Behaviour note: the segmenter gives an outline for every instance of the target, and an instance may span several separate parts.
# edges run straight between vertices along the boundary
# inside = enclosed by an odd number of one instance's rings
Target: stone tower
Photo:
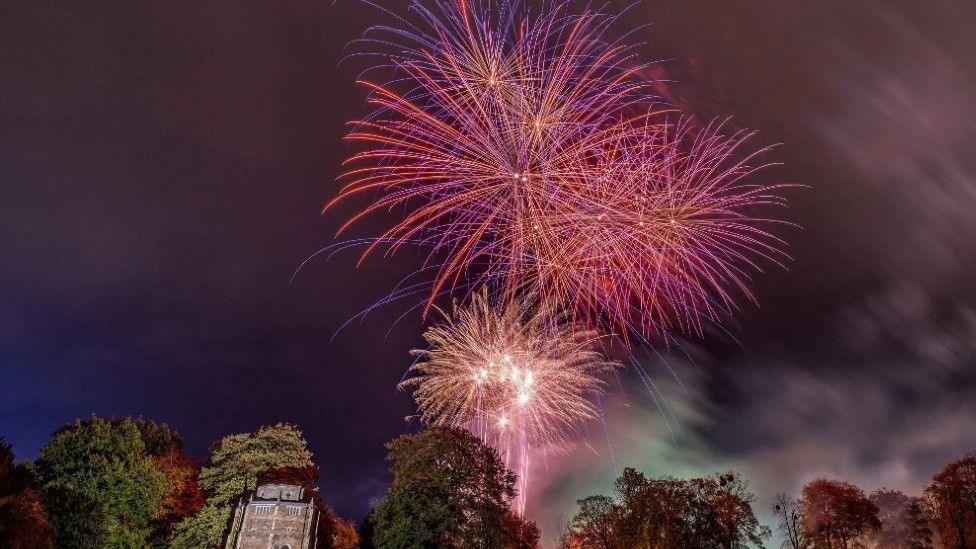
[[[315,504],[310,498],[306,498],[303,488],[296,484],[261,484],[247,500],[242,500],[237,507],[225,548],[232,549],[315,549],[320,517]]]

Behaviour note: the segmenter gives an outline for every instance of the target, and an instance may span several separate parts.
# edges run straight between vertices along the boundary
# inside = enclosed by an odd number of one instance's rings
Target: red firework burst
[[[363,147],[345,161],[344,187],[328,206],[367,193],[373,201],[343,225],[340,232],[367,215],[386,210],[404,213],[364,251],[363,258],[384,244],[390,253],[408,244],[427,248],[427,265],[436,270],[427,307],[441,294],[486,283],[507,299],[529,291],[555,309],[570,309],[578,316],[626,334],[630,329],[647,336],[672,328],[700,330],[702,318],[713,318],[732,307],[735,293],[749,295],[747,283],[758,258],[781,258],[780,241],[761,228],[769,221],[749,214],[756,205],[780,203],[776,186],[747,185],[746,178],[764,165],[753,165],[760,151],[744,153],[745,133],[724,134],[720,123],[696,129],[685,120],[651,108],[648,87],[632,46],[605,38],[613,18],[589,12],[571,16],[561,2],[534,12],[515,2],[486,0],[473,2],[437,2],[432,9],[415,2],[421,23],[372,29],[366,36],[377,43],[400,44],[386,55],[397,77],[384,84],[365,81],[373,111],[366,119],[354,122],[347,138]]]

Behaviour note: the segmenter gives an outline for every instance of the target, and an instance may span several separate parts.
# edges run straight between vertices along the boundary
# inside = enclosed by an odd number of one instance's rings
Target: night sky
[[[190,453],[202,460],[211,441],[280,420],[302,428],[321,468],[326,498],[341,514],[358,521],[387,483],[383,442],[410,428],[411,402],[393,388],[411,362],[407,351],[421,344],[422,319],[404,303],[381,309],[336,334],[341,324],[385,294],[399,277],[418,267],[416,253],[375,259],[356,270],[354,254],[313,260],[288,283],[303,259],[333,241],[334,229],[349,209],[321,215],[321,205],[335,193],[345,122],[362,114],[363,91],[352,84],[361,65],[339,64],[346,44],[381,16],[353,1],[240,3],[217,1],[116,4],[73,2],[3,3],[0,12],[0,431],[21,458],[32,458],[57,426],[92,413],[140,415],[167,422],[184,436]],[[914,493],[946,462],[976,449],[976,62],[976,2],[659,1],[648,0],[626,13],[624,27],[651,26],[638,32],[668,99],[705,117],[734,115],[734,125],[759,130],[758,143],[779,145],[773,156],[784,165],[765,172],[765,181],[796,184],[786,216],[802,228],[782,230],[794,258],[786,270],[770,265],[755,285],[759,306],[745,302],[721,333],[685,339],[683,352],[650,352],[645,363],[668,406],[662,410],[638,381],[625,376],[606,401],[607,435],[599,424],[571,457],[551,457],[528,512],[550,533],[578,497],[606,489],[618,468],[633,464],[651,473],[696,474],[731,466],[747,473],[765,508],[775,491],[795,491],[814,475],[839,475],[869,490],[885,485]]]

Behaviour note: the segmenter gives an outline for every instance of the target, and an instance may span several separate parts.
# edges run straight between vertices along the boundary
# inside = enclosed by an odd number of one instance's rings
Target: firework
[[[700,321],[731,309],[736,291],[749,296],[747,284],[757,258],[781,259],[780,242],[761,227],[769,221],[749,215],[754,206],[781,202],[774,187],[754,187],[741,181],[764,165],[750,165],[762,150],[736,158],[748,135],[724,135],[720,124],[699,128],[648,109],[647,83],[637,77],[645,67],[633,62],[634,48],[604,38],[613,18],[590,13],[568,15],[563,4],[548,5],[534,13],[513,1],[436,2],[432,8],[413,3],[421,24],[375,28],[366,34],[368,42],[399,45],[386,55],[398,78],[384,85],[365,81],[374,110],[368,118],[354,123],[347,139],[364,147],[347,159],[342,177],[347,183],[330,205],[368,192],[375,200],[343,225],[341,232],[370,213],[395,209],[404,214],[366,249],[363,258],[384,244],[390,253],[409,243],[428,249],[425,267],[436,270],[427,306],[440,294],[485,284],[509,298],[526,291],[559,308],[571,308],[576,316],[624,334],[632,329],[646,336],[674,328],[700,331]]]
[[[530,450],[557,448],[587,421],[599,417],[599,411],[591,400],[603,392],[605,375],[620,364],[606,359],[598,349],[599,335],[567,321],[560,315],[535,305],[510,305],[498,308],[492,306],[486,291],[474,293],[468,305],[454,308],[453,314],[443,323],[428,329],[425,336],[430,348],[414,351],[419,360],[411,369],[412,375],[400,384],[400,388],[412,390],[424,423],[464,427],[496,448],[508,465],[518,472],[520,485],[518,506],[524,505]]]
[[[550,245],[553,266],[547,279],[539,284],[550,294],[571,302],[584,316],[601,314],[625,335],[629,329],[645,334],[672,329],[700,332],[702,318],[714,319],[734,306],[734,292],[752,298],[748,285],[752,270],[759,270],[758,258],[779,264],[784,257],[781,240],[762,227],[778,221],[750,216],[747,212],[761,205],[783,205],[776,186],[753,185],[742,182],[765,165],[751,164],[764,150],[738,155],[751,134],[737,131],[726,136],[721,123],[695,128],[688,119],[678,118],[674,123],[646,124],[637,131],[622,132],[590,162],[586,184],[578,187],[573,205],[545,217],[535,232],[526,235],[536,250]]]

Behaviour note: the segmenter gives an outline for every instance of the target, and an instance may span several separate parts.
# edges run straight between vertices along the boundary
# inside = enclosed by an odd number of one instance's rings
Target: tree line
[[[797,498],[779,493],[771,509],[785,549],[976,549],[976,457],[975,453],[945,466],[924,489],[921,496],[911,496],[885,487],[868,494],[848,481],[819,478],[806,484]],[[577,501],[578,509],[561,541],[565,549],[612,549],[731,548],[760,547],[771,537],[771,530],[759,522],[752,509],[757,498],[748,490],[748,483],[735,472],[686,480],[667,477],[651,478],[629,467],[614,483],[614,496],[593,496]]]
[[[225,437],[215,443],[201,465],[185,454],[182,440],[170,427],[140,418],[91,418],[57,429],[34,461],[15,462],[11,448],[0,439],[0,549],[123,547],[195,548],[220,547],[229,533],[234,507],[264,479],[302,485],[322,512],[316,547],[348,549],[356,547],[384,549],[454,548],[529,549],[540,545],[538,526],[510,510],[518,480],[492,449],[463,429],[436,427],[398,437],[387,444],[392,480],[384,498],[377,502],[359,528],[335,515],[315,487],[319,473],[302,433],[293,425],[279,424]],[[808,483],[796,497],[779,494],[770,510],[787,549],[846,549],[874,547],[882,549],[976,549],[976,453],[949,464],[916,497],[885,488],[868,494],[851,483],[819,478]],[[651,549],[763,547],[773,532],[755,516],[756,498],[743,476],[733,471],[688,479],[649,476],[629,467],[614,482],[611,495],[596,495],[577,500],[577,510],[559,539],[563,549]]]
[[[355,527],[339,518],[325,505],[314,485],[319,474],[301,432],[292,425],[282,424],[262,427],[252,432],[230,435],[215,443],[202,466],[185,454],[181,437],[165,425],[139,418],[102,418],[94,416],[57,429],[41,450],[37,461],[15,463],[11,447],[0,439],[0,549],[82,548],[200,548],[221,546],[237,501],[253,490],[262,476],[281,477],[305,486],[322,512],[318,547],[350,548],[358,546]]]
[[[910,496],[896,490],[883,488],[868,494],[853,484],[837,480],[817,479],[804,486],[798,499],[779,493],[772,509],[784,539],[783,546],[790,549],[840,549],[870,547],[882,549],[976,549],[976,452],[947,465],[933,477],[920,496]]]

